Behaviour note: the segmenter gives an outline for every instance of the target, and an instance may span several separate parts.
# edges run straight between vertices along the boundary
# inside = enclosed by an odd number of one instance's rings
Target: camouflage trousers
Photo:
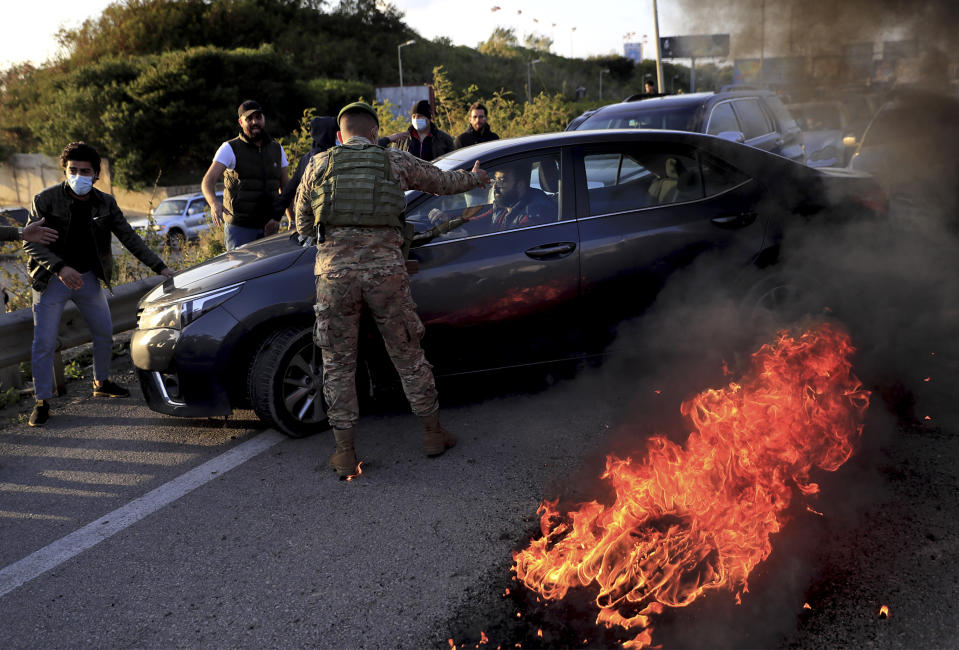
[[[363,304],[368,306],[384,340],[386,349],[399,375],[405,393],[414,414],[420,416],[434,414],[439,409],[432,369],[419,344],[425,330],[416,312],[410,292],[409,277],[404,267],[390,265],[374,269],[345,268],[316,274],[317,288],[315,342],[321,350],[324,375],[324,391],[330,423],[339,430],[355,426],[359,413],[355,379],[360,318]]]

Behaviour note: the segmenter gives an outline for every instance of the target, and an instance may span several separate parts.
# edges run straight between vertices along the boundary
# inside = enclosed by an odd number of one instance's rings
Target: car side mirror
[[[745,143],[745,137],[743,133],[739,131],[724,131],[717,134],[717,137],[726,140],[739,143]]]

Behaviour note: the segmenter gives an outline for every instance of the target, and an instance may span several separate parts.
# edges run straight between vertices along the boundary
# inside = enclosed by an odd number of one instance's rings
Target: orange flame
[[[362,475],[362,461],[357,463],[357,470],[356,474],[351,474],[346,477],[346,481],[351,481],[357,478]]]
[[[616,494],[614,504],[584,503],[564,515],[557,508],[558,500],[543,502],[538,510],[542,535],[513,557],[516,578],[547,599],[562,599],[570,588],[596,583],[599,588],[597,622],[637,632],[623,647],[642,648],[652,644],[651,616],[669,606],[682,608],[708,590],[726,589],[734,593],[737,601],[748,588],[747,578],[754,567],[771,554],[770,535],[780,530],[793,494],[792,484],[807,496],[820,490],[808,477],[813,467],[834,471],[851,456],[870,397],[853,374],[849,358],[853,351],[848,335],[835,325],[825,324],[796,338],[783,330],[773,345],[764,345],[753,355],[750,370],[742,382],[704,391],[681,405],[681,412],[690,418],[694,428],[683,447],[662,436],[651,437],[647,457],[641,462],[608,456],[603,478],[611,482]]]
[[[890,614],[890,611],[887,605],[882,605],[880,609],[878,614],[880,618],[888,618]]]

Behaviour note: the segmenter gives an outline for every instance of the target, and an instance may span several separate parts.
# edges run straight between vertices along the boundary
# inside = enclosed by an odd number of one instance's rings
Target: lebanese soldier
[[[409,153],[376,146],[379,122],[371,105],[359,101],[342,108],[337,119],[343,146],[316,154],[307,165],[295,201],[296,228],[302,236],[317,237],[316,276],[317,290],[315,340],[322,353],[325,398],[336,444],[330,463],[342,479],[357,473],[358,463],[354,448],[354,429],[358,416],[355,376],[361,305],[367,304],[376,322],[414,413],[424,424],[423,448],[427,456],[438,456],[455,444],[455,437],[439,424],[437,393],[431,369],[419,344],[424,328],[414,309],[402,248],[405,202],[404,191],[411,188],[439,195],[454,194],[489,185],[489,178],[476,162],[472,171],[443,171]]]

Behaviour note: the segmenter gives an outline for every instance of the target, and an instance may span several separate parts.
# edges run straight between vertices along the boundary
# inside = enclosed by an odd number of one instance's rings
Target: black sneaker
[[[44,425],[49,419],[49,403],[45,400],[37,400],[28,421],[29,426],[34,427],[39,427]]]
[[[130,391],[108,379],[103,381],[94,381],[93,386],[93,397],[109,397],[113,398],[122,397],[130,397]]]

